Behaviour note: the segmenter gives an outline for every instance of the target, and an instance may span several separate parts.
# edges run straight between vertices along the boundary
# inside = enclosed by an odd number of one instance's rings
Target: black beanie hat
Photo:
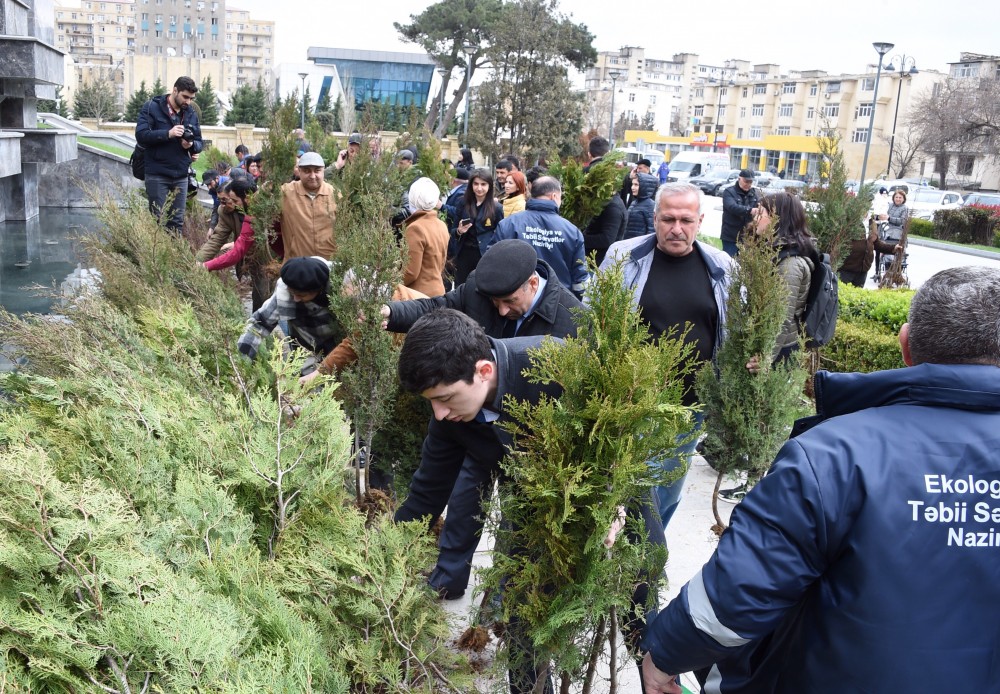
[[[281,269],[280,276],[285,285],[292,290],[305,292],[326,290],[328,284],[330,271],[327,262],[317,257],[296,257],[287,261]]]

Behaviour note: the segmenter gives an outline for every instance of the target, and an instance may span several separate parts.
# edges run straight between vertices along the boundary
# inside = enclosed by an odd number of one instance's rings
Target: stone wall
[[[78,144],[78,159],[60,164],[45,163],[38,165],[41,182],[38,189],[39,207],[96,207],[95,203],[88,194],[88,188],[92,187],[105,192],[123,191],[143,188],[143,183],[133,178],[128,160],[83,144]]]

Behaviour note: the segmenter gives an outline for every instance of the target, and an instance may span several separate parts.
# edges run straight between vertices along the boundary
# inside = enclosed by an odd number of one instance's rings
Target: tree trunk
[[[718,535],[721,535],[724,530],[729,526],[722,520],[718,508],[718,497],[724,473],[722,472],[718,472],[712,496],[712,508],[716,523],[712,530]]]

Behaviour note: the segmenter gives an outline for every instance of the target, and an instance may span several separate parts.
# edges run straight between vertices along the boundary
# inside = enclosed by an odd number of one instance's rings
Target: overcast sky
[[[1000,1],[984,0],[956,3],[939,0],[810,2],[806,0],[764,0],[760,2],[711,1],[705,2],[614,2],[607,0],[561,0],[560,8],[594,32],[597,51],[614,50],[624,45],[645,47],[647,58],[667,58],[679,52],[699,53],[702,63],[716,65],[731,57],[758,63],[777,63],[785,70],[821,69],[831,73],[859,73],[878,59],[871,42],[886,41],[896,45],[887,57],[900,54],[915,57],[918,68],[945,70],[947,62],[957,62],[961,51],[1000,55]],[[309,46],[410,51],[419,51],[415,45],[401,42],[391,23],[407,21],[432,3],[426,0],[320,1],[232,0],[232,5],[250,11],[257,18],[276,20],[277,62],[304,62]]]

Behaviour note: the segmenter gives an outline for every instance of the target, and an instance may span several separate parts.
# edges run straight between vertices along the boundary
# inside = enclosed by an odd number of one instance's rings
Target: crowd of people
[[[866,375],[821,375],[817,383],[818,414],[783,448],[771,471],[743,500],[711,561],[650,624],[637,607],[626,621],[646,693],[681,692],[676,675],[695,670],[707,691],[756,692],[848,691],[946,688],[985,692],[996,687],[996,635],[983,621],[997,599],[1000,565],[982,545],[983,527],[999,522],[1000,472],[991,443],[1000,424],[1000,274],[968,269],[940,272],[918,291],[900,339],[907,370]],[[436,524],[445,513],[437,560],[426,582],[443,600],[464,595],[482,529],[483,500],[491,494],[512,440],[503,427],[507,394],[531,402],[560,395],[558,385],[532,383],[524,376],[528,350],[543,341],[575,337],[589,280],[586,256],[596,257],[601,272],[616,262],[652,341],[682,329],[689,350],[684,400],[697,413],[674,451],[648,464],[664,471],[683,471],[675,482],[654,488],[630,510],[647,541],[661,546],[684,487],[684,469],[704,426],[693,385],[696,367],[713,359],[726,337],[727,302],[741,243],[751,234],[771,234],[778,271],[787,286],[786,322],[768,359],[776,367],[797,350],[808,290],[819,255],[798,198],[784,192],[761,197],[747,169],[723,197],[722,251],[697,240],[704,218],[704,193],[688,183],[665,183],[641,160],[583,231],[560,214],[562,184],[538,165],[522,172],[519,158],[509,154],[492,169],[476,166],[471,151],[463,148],[448,191],[418,172],[414,150],[404,149],[394,159],[409,176],[401,205],[389,211],[408,250],[400,284],[382,314],[386,330],[406,335],[398,363],[401,386],[428,399],[432,410],[416,471],[394,520]],[[337,372],[356,358],[350,338],[338,339],[329,293],[354,290],[350,271],[342,288],[330,286],[338,204],[346,204],[327,180],[355,161],[367,138],[353,133],[330,169],[298,132],[296,179],[283,183],[274,254],[283,262],[273,292],[265,276],[253,275],[253,311],[237,349],[251,360],[278,325],[310,358],[300,374],[304,383]],[[162,210],[170,192],[202,147],[196,119],[187,107],[197,87],[182,77],[169,95],[155,98],[144,107],[136,138],[148,149],[150,208],[174,231],[183,226],[183,209]],[[195,257],[209,271],[243,267],[255,243],[249,206],[266,164],[239,146],[239,167],[218,166],[203,179],[215,202],[208,239]],[[510,691],[553,691],[548,670],[516,627],[511,630]],[[905,194],[898,191],[876,218],[887,223],[884,239],[864,240],[885,252],[899,252],[897,232],[906,223]],[[608,141],[598,136],[589,142],[590,170],[609,153]],[[636,576],[634,604],[648,606],[650,577]],[[975,506],[949,481],[953,476],[981,501]],[[946,507],[963,527],[941,524]],[[372,137],[367,144],[378,157],[381,145]],[[948,552],[949,562],[937,561],[931,553]]]

